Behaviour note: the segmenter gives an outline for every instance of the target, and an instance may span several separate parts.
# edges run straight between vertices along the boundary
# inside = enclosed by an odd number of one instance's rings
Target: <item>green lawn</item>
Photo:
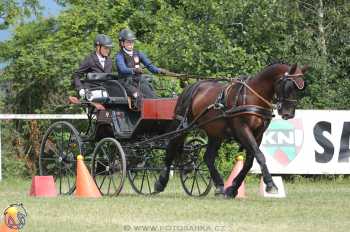
[[[197,199],[186,196],[182,191],[178,180],[173,178],[165,193],[150,197],[139,196],[131,192],[129,185],[117,198],[83,199],[78,199],[73,196],[62,196],[55,198],[37,198],[29,197],[30,180],[1,180],[0,185],[0,211],[11,203],[22,202],[28,212],[27,223],[22,231],[122,231],[272,231],[350,231],[350,179],[311,181],[302,179],[292,183],[285,183],[288,198],[280,199],[268,199],[257,195],[259,184],[257,178],[251,177],[246,182],[246,190],[248,198],[244,200],[236,200],[218,199],[214,197],[212,191],[208,197]]]

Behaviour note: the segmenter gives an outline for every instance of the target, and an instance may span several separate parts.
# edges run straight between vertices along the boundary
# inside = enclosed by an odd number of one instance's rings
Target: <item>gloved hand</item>
[[[85,98],[86,91],[84,90],[86,89],[80,89],[79,91],[79,95],[81,98]]]
[[[159,73],[164,75],[168,75],[166,74],[171,73],[167,70],[162,68],[159,68]]]
[[[144,73],[143,72],[142,68],[134,68],[134,70],[133,70],[136,75],[140,75]]]
[[[187,81],[183,80],[180,80],[180,86],[181,88],[185,88],[188,84]]]

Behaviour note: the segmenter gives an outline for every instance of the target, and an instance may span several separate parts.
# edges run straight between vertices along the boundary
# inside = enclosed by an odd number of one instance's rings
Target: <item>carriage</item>
[[[130,101],[123,86],[115,74],[90,73],[84,81],[92,86],[86,100],[79,100],[74,97],[70,97],[70,102],[75,105],[84,108],[88,119],[83,129],[74,126],[72,122],[66,121],[56,121],[49,127],[44,135],[40,148],[39,163],[40,175],[54,175],[59,194],[71,194],[75,191],[76,161],[77,155],[82,154],[94,180],[102,195],[117,196],[123,189],[126,177],[135,193],[146,195],[154,194],[154,184],[157,180],[158,175],[163,168],[163,160],[169,140],[183,131],[168,131],[174,118],[174,109],[178,98],[141,99],[139,110],[130,110]],[[204,151],[207,145],[206,140],[194,132],[190,132],[185,142],[183,152],[178,160],[171,166],[172,170],[179,173],[181,184],[187,195],[194,196],[204,196],[208,194],[211,188],[212,184],[209,172],[203,160]]]

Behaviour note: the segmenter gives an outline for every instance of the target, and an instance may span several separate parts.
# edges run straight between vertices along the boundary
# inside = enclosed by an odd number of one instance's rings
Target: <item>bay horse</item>
[[[294,117],[297,103],[297,93],[304,89],[304,81],[303,77],[308,67],[299,68],[296,64],[291,65],[279,63],[268,66],[261,72],[252,77],[233,81],[227,84],[218,81],[206,80],[187,86],[179,97],[175,110],[175,117],[174,124],[177,129],[185,127],[188,123],[197,125],[200,129],[204,130],[208,138],[208,143],[204,158],[210,174],[216,188],[215,195],[225,195],[225,197],[235,197],[239,187],[252,166],[255,157],[261,169],[267,193],[277,193],[278,191],[266,164],[265,156],[259,148],[264,132],[267,128],[273,116],[273,101],[276,101],[277,113],[286,120]],[[232,182],[232,186],[225,189],[223,180],[215,166],[214,162],[223,139],[232,139],[240,143],[240,148],[246,150],[246,159],[242,169]],[[161,171],[158,179],[155,184],[155,192],[162,192],[165,188],[169,179],[170,166],[176,157],[182,153],[186,135],[182,134],[169,141],[165,158],[165,168]]]

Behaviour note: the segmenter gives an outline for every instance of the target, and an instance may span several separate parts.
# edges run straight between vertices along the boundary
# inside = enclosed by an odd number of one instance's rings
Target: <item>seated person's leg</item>
[[[131,78],[127,78],[126,80],[120,81],[120,82],[124,87],[126,91],[127,95],[127,96],[136,98],[140,95],[139,92],[138,87],[137,89],[137,84],[135,83],[134,82]]]
[[[133,90],[128,90],[125,84],[120,81],[114,80],[109,80],[105,82],[104,81],[104,86],[108,92],[109,96],[112,97],[125,97],[125,94],[130,97]],[[128,93],[129,92],[131,93]]]
[[[77,90],[78,96],[79,94],[81,99],[87,100],[86,99],[86,98],[89,93],[90,89],[92,89],[100,86],[95,83],[91,83],[83,82],[81,87],[81,89],[78,89]],[[80,95],[80,92],[80,91],[82,88],[83,91],[84,89],[83,94],[84,95]]]
[[[135,82],[132,78],[128,78],[119,82],[124,86],[126,93],[128,97],[129,108],[134,110],[138,110],[140,107],[140,94],[141,96],[139,89],[137,88],[138,84],[139,83]]]
[[[152,84],[146,79],[151,77],[143,75],[141,78],[140,83],[140,90],[143,95],[144,98],[157,98],[157,95],[156,95],[152,85]]]

